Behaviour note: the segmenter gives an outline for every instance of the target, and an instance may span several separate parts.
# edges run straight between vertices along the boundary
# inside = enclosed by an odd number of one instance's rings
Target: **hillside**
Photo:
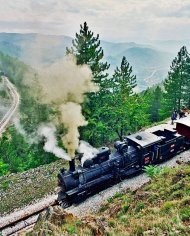
[[[46,213],[41,216],[34,228],[33,232],[27,235],[87,235],[97,235],[101,236],[106,235],[156,235],[190,235],[190,229],[190,165],[186,164],[175,168],[165,168],[161,173],[157,175],[147,184],[135,191],[131,191],[127,189],[122,193],[117,193],[103,204],[96,214],[87,215],[81,218],[77,218],[72,215],[67,213],[59,207],[49,208]]]
[[[121,57],[125,56],[133,68],[133,73],[137,75],[137,77],[138,85],[140,89],[144,89],[149,86],[160,83],[164,80],[166,76],[173,57],[174,55],[171,54],[163,51],[159,51],[152,48],[135,46],[136,47],[131,47],[123,51],[116,55],[106,57],[107,61],[111,64],[111,68],[112,72],[117,64],[118,66],[121,62]]]
[[[170,48],[168,44],[164,44],[153,42],[142,44],[132,42],[116,43],[104,41],[101,41],[101,45],[104,51],[104,60],[108,61],[111,64],[110,69],[110,76],[115,68],[115,67],[120,65],[122,57],[125,56],[130,63],[133,67],[134,74],[137,74],[138,85],[141,90],[145,88],[150,85],[159,83],[166,77],[168,70],[172,60],[180,48],[180,46],[177,50],[177,46]],[[7,54],[18,58],[28,64],[34,67],[44,64],[49,64],[54,62],[64,57],[66,48],[71,46],[72,38],[67,36],[44,35],[38,34],[28,34],[6,33],[0,33],[0,51]],[[181,46],[180,42],[177,44]],[[149,82],[151,77],[151,84]],[[168,47],[164,46],[168,45]]]
[[[11,56],[19,58],[21,60],[27,64],[31,65],[32,66],[36,66],[40,64],[45,64],[52,63],[61,58],[65,55],[66,47],[71,45],[72,38],[71,38],[67,36],[62,36],[44,35],[32,33],[28,34],[10,33],[0,33],[0,51]]]

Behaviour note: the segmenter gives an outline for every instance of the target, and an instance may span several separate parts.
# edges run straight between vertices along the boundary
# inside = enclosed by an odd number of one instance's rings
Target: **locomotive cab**
[[[138,151],[138,153],[140,161],[140,166],[142,167],[146,165],[148,165],[154,162],[157,157],[158,146],[162,140],[160,136],[159,138],[157,135],[143,131],[144,132],[139,132],[135,134],[130,135],[126,137],[130,146],[136,147],[136,148]]]

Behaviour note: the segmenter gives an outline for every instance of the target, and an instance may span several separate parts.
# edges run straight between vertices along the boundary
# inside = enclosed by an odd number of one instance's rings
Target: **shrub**
[[[176,201],[167,201],[167,203],[166,201],[162,207],[161,206],[161,211],[165,213],[167,213],[172,212],[170,211],[178,205],[178,202]]]
[[[9,165],[4,163],[5,162],[0,161],[0,176],[5,175],[9,173]]]
[[[115,192],[114,198],[121,198],[123,195],[123,193],[121,193],[117,192],[116,194]]]
[[[190,206],[189,206],[182,208],[180,211],[180,216],[183,222],[184,221],[189,220],[190,218]]]
[[[129,209],[130,205],[124,205],[123,208],[122,212],[123,210],[123,213],[126,213]]]
[[[154,177],[161,172],[161,168],[159,167],[154,166],[150,165],[149,166],[145,166],[144,169],[145,174],[149,177],[152,178]]]
[[[135,208],[135,211],[136,213],[142,210],[142,208],[143,210],[145,206],[144,202],[141,202],[137,203],[137,204]]]
[[[77,233],[76,232],[76,227],[72,225],[70,225],[67,227],[67,231],[71,234]]]

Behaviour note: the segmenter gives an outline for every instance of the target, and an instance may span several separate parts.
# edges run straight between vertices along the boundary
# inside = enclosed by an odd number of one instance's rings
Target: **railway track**
[[[15,236],[22,231],[26,232],[26,230],[32,230],[38,218],[39,214],[45,210],[50,206],[58,205],[56,201],[57,196],[56,194],[47,197],[34,204],[28,206],[21,210],[12,213],[8,215],[1,218],[0,223],[0,235],[4,236],[15,235]],[[120,183],[109,188],[104,190],[101,192],[89,198],[83,202],[78,205],[74,205],[66,209],[67,212],[79,217],[83,216],[89,212],[96,212],[104,201],[110,197],[112,197],[115,193],[124,191],[127,187],[132,190],[136,190],[149,181],[149,178],[145,174],[141,174],[132,178],[126,179]],[[178,166],[180,161],[185,163],[189,161],[190,150],[186,150],[188,151],[182,153],[167,161],[158,166],[165,167],[163,166],[171,167]]]
[[[47,207],[56,205],[57,203],[56,201],[57,195],[52,195],[50,196],[45,198],[36,203],[33,204],[26,207],[21,210],[12,213],[8,215],[1,218],[0,223],[0,235],[4,236],[13,235],[17,235],[19,231],[25,230],[30,228],[32,229],[38,218],[39,214],[43,212]]]
[[[20,97],[16,89],[13,84],[9,81],[7,77],[3,76],[2,77],[2,78],[8,90],[8,92],[12,100],[12,104],[11,106],[3,117],[0,121],[0,135],[5,129],[5,128],[10,121],[17,109],[19,105],[20,99]]]

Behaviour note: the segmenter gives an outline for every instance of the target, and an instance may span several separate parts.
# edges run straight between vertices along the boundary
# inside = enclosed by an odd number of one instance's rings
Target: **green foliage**
[[[71,234],[77,233],[76,232],[76,227],[73,225],[68,225],[67,227],[67,231]]]
[[[151,88],[153,89],[148,88],[143,94],[142,97],[143,95],[144,100],[147,105],[148,109],[147,108],[147,112],[149,115],[149,119],[151,123],[154,122],[158,122],[162,120],[163,120],[162,114],[161,113],[163,97],[163,93],[162,89],[158,86],[157,85],[155,89]]]
[[[40,165],[46,164],[51,162],[57,160],[57,159],[53,154],[44,152],[43,147],[43,143],[36,144],[30,145],[28,144],[22,135],[18,134],[14,127],[10,127],[8,131],[9,132],[4,133],[2,139],[0,139],[0,155],[1,153],[0,171],[1,175],[6,174],[10,172],[21,172],[27,170],[31,168],[34,168]]]
[[[7,190],[9,188],[10,182],[8,179],[7,181],[3,181],[1,184],[1,189],[2,187],[3,191]]]
[[[170,213],[174,207],[175,208],[177,206],[177,202],[175,201],[166,201],[161,208],[161,211],[165,213]]]
[[[53,114],[53,112],[50,107],[46,104],[41,103],[40,98],[41,94],[38,82],[37,81],[37,76],[33,70],[28,66],[16,59],[0,53],[0,58],[1,62],[0,66],[0,70],[4,71],[13,84],[15,85],[21,97],[19,109],[20,109],[20,120],[22,125],[27,133],[31,133],[35,131],[35,130],[41,122],[47,122]],[[10,172],[19,172],[34,168],[40,165],[44,164],[49,163],[57,159],[54,155],[50,154],[44,152],[43,147],[43,142],[37,144],[29,145],[23,136],[18,133],[13,127],[10,127],[7,132],[3,133],[3,136],[0,140],[0,175],[8,174]]]
[[[0,176],[5,175],[9,173],[9,164],[6,164],[2,161],[0,161]]]
[[[189,99],[189,93],[190,85],[189,80],[190,82],[190,76],[188,72],[190,65],[189,61],[190,63],[189,55],[185,46],[183,46],[178,53],[177,57],[173,60],[172,64],[168,73],[168,76],[164,83],[165,92],[164,96],[163,107],[163,112],[165,112],[165,116],[169,116],[174,109],[180,110],[183,104],[184,105],[188,105]]]
[[[102,91],[97,96],[94,101],[96,100],[94,112],[90,114],[92,115],[88,121],[88,127],[83,128],[84,134],[87,134],[91,143],[95,145],[98,145],[102,143],[109,142],[119,137],[120,140],[122,140],[124,135],[130,132],[134,132],[141,128],[149,123],[147,111],[148,107],[141,95],[133,94],[133,89],[136,84],[136,77],[132,73],[132,68],[124,57],[122,60],[120,68],[116,68],[116,69],[112,78],[107,80],[106,85]]]
[[[143,202],[138,202],[135,208],[135,212],[137,213],[141,211],[141,210],[145,208],[145,203]]]
[[[145,174],[149,177],[152,178],[154,177],[161,172],[161,168],[156,166],[150,165],[149,166],[145,166],[144,169]]]
[[[123,213],[125,213],[129,210],[130,206],[131,205],[124,205],[123,208]]]
[[[129,63],[126,59],[127,58],[123,56],[121,63],[120,68],[116,67],[116,68],[113,75],[111,79],[110,79],[112,84],[111,88],[113,92],[113,94],[117,93],[121,93],[124,96],[133,94],[133,90],[136,86],[137,85],[136,80],[136,76],[134,75],[132,75],[132,68]]]
[[[102,62],[103,57],[104,55],[103,50],[100,46],[100,44],[99,35],[95,36],[94,35],[94,34],[89,28],[86,22],[84,22],[84,24],[80,26],[80,30],[79,35],[77,32],[76,34],[76,38],[72,41],[73,46],[69,49],[68,47],[67,50],[67,54],[74,54],[77,60],[77,64],[81,65],[83,64],[87,64],[91,68],[93,75],[94,81],[100,85],[101,87],[102,85],[102,80],[108,76],[108,74],[104,72],[109,68],[109,66],[106,62]]]
[[[67,48],[67,54],[73,54],[76,58],[77,64],[80,65],[86,64],[91,68],[94,82],[100,86],[100,92],[87,94],[87,98],[83,106],[83,113],[88,122],[88,126],[80,128],[81,139],[85,140],[96,146],[108,143],[118,138],[122,140],[124,136],[129,133],[133,133],[153,122],[157,122],[171,115],[171,110],[184,104],[190,106],[190,60],[189,55],[185,47],[182,48],[173,62],[169,73],[164,85],[165,91],[163,92],[159,86],[148,89],[144,92],[137,94],[133,93],[136,86],[136,77],[133,73],[132,68],[125,57],[122,58],[120,65],[116,67],[112,76],[108,76],[107,72],[109,65],[105,62],[103,50],[100,45],[99,35],[95,36],[88,26],[86,22],[80,26],[80,32],[77,33],[71,48]],[[16,86],[21,96],[20,110],[21,116],[21,122],[27,133],[32,133],[41,122],[46,122],[52,119],[56,114],[48,104],[44,104],[40,101],[41,91],[35,71],[15,58],[4,55],[0,52],[0,70],[6,72],[9,78]],[[43,142],[37,144],[29,145],[24,138],[15,131],[14,128],[10,128],[8,132],[4,134],[2,140],[0,140],[0,175],[12,172],[23,171],[47,163],[53,162],[56,158],[51,154],[44,153],[43,148]],[[155,176],[159,171],[154,167],[145,167],[145,171],[149,177]]]
[[[190,206],[185,206],[187,207],[182,207],[184,208],[180,209],[180,216],[183,222],[184,221],[188,221],[190,218]]]

